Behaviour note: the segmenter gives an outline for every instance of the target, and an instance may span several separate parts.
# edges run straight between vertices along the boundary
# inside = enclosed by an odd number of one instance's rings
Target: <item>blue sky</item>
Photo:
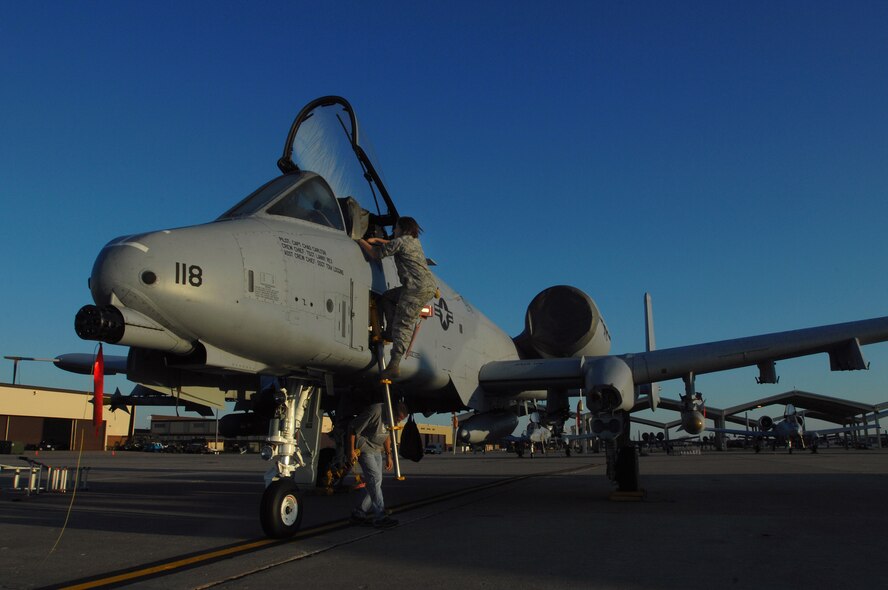
[[[94,349],[73,333],[73,314],[90,299],[86,283],[95,255],[113,236],[209,221],[273,175],[292,118],[307,101],[327,93],[348,97],[371,138],[400,213],[416,216],[427,230],[422,241],[440,276],[512,335],[521,331],[527,302],[552,284],[574,284],[595,298],[614,336],[614,353],[643,348],[642,295],[653,294],[658,346],[667,347],[888,315],[884,226],[888,211],[888,6],[883,2],[487,2],[374,2],[159,2],[0,2],[0,248],[5,253],[0,354],[41,357]],[[888,399],[888,344],[866,347],[870,372],[829,373],[826,355],[778,363],[779,385],[756,386],[752,369],[698,377],[697,387],[713,406],[723,407],[794,388],[876,403]],[[90,380],[32,362],[19,368],[22,383],[88,389]],[[664,383],[664,395],[677,397],[681,382]],[[0,379],[11,382],[12,362],[2,361]]]

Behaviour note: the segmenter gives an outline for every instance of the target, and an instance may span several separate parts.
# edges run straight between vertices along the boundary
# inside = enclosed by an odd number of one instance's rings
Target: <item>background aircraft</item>
[[[770,439],[774,446],[778,444],[786,445],[790,454],[794,448],[811,448],[812,452],[816,452],[819,437],[831,434],[863,430],[865,426],[855,426],[813,430],[806,430],[804,412],[797,410],[793,404],[786,404],[782,419],[763,416],[756,421],[758,429],[745,430],[717,428],[706,428],[707,431],[738,435],[755,439],[755,451],[760,452],[763,439]]]
[[[399,214],[367,149],[353,109],[344,98],[317,98],[300,111],[290,128],[278,166],[281,173],[208,224],[117,237],[106,245],[95,261],[89,283],[94,304],[84,306],[74,318],[79,337],[130,347],[126,358],[107,358],[106,365],[124,370],[128,380],[217,404],[228,395],[251,401],[252,412],[226,416],[230,425],[240,431],[268,427],[269,437],[262,456],[271,462],[260,510],[264,530],[271,536],[288,536],[298,529],[303,511],[297,485],[315,482],[321,413],[328,412],[339,430],[359,404],[368,400],[392,400],[378,378],[385,352],[375,312],[377,298],[400,282],[391,259],[368,262],[354,240],[359,237],[388,235]],[[760,383],[774,383],[776,361],[827,352],[832,370],[867,369],[860,346],[888,339],[888,317],[674,348],[654,349],[652,334],[643,352],[610,355],[611,335],[595,302],[583,291],[563,284],[545,289],[529,302],[523,332],[513,338],[495,325],[460,294],[438,278],[440,294],[430,304],[430,316],[422,321],[392,392],[418,411],[428,413],[473,409],[477,414],[460,424],[470,441],[493,440],[512,430],[522,400],[546,399],[549,420],[562,429],[570,395],[581,394],[593,415],[592,434],[605,442],[609,475],[624,492],[638,489],[638,458],[629,438],[629,412],[643,396],[655,410],[659,394],[647,386],[678,377],[684,381],[686,405],[681,416],[694,429],[697,423],[695,375],[757,365]],[[68,370],[85,368],[65,354]]]

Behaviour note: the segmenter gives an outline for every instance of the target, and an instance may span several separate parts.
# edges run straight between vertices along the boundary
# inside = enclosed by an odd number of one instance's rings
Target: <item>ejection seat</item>
[[[346,230],[350,237],[355,240],[365,237],[368,231],[370,224],[370,212],[362,208],[358,202],[352,197],[346,197],[337,199],[343,214],[346,226]]]

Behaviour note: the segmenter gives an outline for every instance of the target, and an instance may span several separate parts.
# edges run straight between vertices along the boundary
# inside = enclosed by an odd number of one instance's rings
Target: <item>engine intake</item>
[[[610,339],[598,309],[593,300],[584,292],[574,287],[561,285],[551,287],[539,293],[529,304],[525,317],[525,330],[514,340],[526,357],[560,358],[579,356],[600,356],[608,354],[610,346]]]

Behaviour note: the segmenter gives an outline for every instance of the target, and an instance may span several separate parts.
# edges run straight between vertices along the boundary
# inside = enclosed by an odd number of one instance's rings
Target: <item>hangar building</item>
[[[0,383],[0,441],[10,441],[24,445],[37,445],[43,442],[51,442],[59,448],[80,449],[82,440],[84,450],[103,450],[125,441],[131,429],[131,416],[122,411],[112,412],[107,406],[103,412],[103,421],[97,433],[92,421],[93,415],[92,392],[62,389],[39,388],[34,386],[4,384]]]
[[[0,441],[10,441],[21,445],[5,445],[12,449],[48,442],[60,449],[79,449],[82,439],[84,450],[105,450],[121,445],[132,436],[136,407],[128,406],[132,414],[121,411],[111,411],[109,406],[105,405],[102,424],[97,433],[92,421],[93,411],[92,392],[0,383]],[[215,438],[215,421],[210,419],[168,416],[152,416],[150,436],[159,439],[168,439]],[[440,443],[444,449],[453,443],[451,428],[427,424],[418,424],[425,444]]]

